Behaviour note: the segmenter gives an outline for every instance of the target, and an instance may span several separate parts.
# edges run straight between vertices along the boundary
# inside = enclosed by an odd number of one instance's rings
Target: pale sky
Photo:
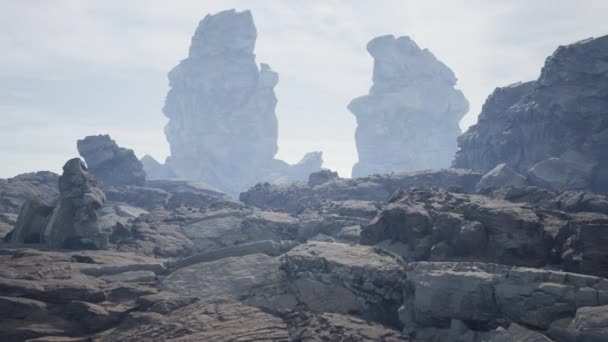
[[[251,9],[258,32],[256,51],[257,61],[267,63],[281,76],[275,91],[279,101],[276,112],[279,120],[279,158],[294,163],[306,152],[320,149],[324,152],[325,166],[347,177],[357,158],[354,139],[355,117],[345,108],[353,98],[366,94],[371,86],[372,61],[364,46],[373,37],[387,34],[411,36],[422,48],[427,48],[454,71],[459,80],[457,84],[472,105],[470,111],[461,122],[462,130],[474,123],[484,101],[495,87],[537,78],[544,61],[557,47],[590,37],[608,34],[608,1],[535,0],[491,1],[399,1],[255,0],[183,0],[177,1],[155,0],[0,0],[0,177],[10,177],[20,173],[41,170],[59,171],[67,159],[77,156],[76,140],[91,134],[109,134],[122,146],[134,149],[139,157],[149,153],[162,162],[169,152],[163,129],[167,121],[161,111],[167,89],[167,72],[187,55],[190,39],[198,23],[206,14],[232,8],[239,10]]]

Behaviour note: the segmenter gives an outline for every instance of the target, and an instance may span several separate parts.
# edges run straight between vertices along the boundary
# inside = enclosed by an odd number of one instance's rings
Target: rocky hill
[[[458,139],[460,148],[453,163],[455,167],[483,170],[489,170],[501,163],[505,163],[537,185],[557,189],[583,189],[601,192],[608,192],[608,92],[608,35],[560,47],[547,59],[537,81],[515,84],[495,90],[488,98],[478,119],[478,123],[473,126]]]

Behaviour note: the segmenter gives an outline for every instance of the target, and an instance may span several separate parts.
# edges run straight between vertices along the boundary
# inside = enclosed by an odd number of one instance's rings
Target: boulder
[[[420,49],[410,37],[405,36],[396,38],[390,35],[373,38],[367,45],[367,50],[374,59],[373,82],[369,94],[355,99],[348,105],[348,109],[356,116],[357,124],[355,135],[359,160],[352,170],[353,177],[361,177],[377,173],[382,173],[443,168],[448,167],[457,149],[456,140],[461,131],[458,125],[460,120],[468,110],[468,102],[461,91],[454,88],[457,80],[453,72],[427,49]]]
[[[60,196],[44,232],[44,243],[51,248],[107,248],[108,235],[100,230],[98,212],[105,200],[105,195],[96,185],[95,181],[89,173],[85,164],[77,157],[68,161],[63,168],[63,173],[59,180]]]
[[[483,191],[490,188],[497,187],[513,186],[514,187],[521,187],[526,185],[526,178],[516,172],[506,164],[503,163],[496,166],[496,167],[485,174],[477,185],[477,191]]]
[[[53,208],[36,199],[26,201],[20,212],[14,228],[11,232],[9,242],[12,243],[42,243],[44,240],[44,233],[53,212]]]
[[[545,333],[556,323],[568,317],[573,318],[577,312],[586,307],[604,305],[608,301],[606,284],[606,279],[570,273],[478,263],[449,263],[417,262],[408,265],[408,285],[404,304],[399,311],[400,317],[408,333],[436,332],[443,329],[449,329],[455,320],[466,322],[469,329],[479,332],[488,332],[502,325],[517,324]],[[515,326],[507,334],[542,337],[534,333],[523,330],[515,334],[520,329]]]
[[[132,150],[119,147],[114,140],[111,139],[109,135],[100,135],[96,136],[89,136],[77,142],[77,147],[80,154],[85,160],[88,168],[90,172],[103,186],[108,187],[116,185],[144,185],[146,180],[146,175],[143,169],[143,165],[137,158]]]

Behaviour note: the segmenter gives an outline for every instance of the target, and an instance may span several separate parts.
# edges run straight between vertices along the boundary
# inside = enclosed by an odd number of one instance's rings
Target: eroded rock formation
[[[456,139],[460,133],[458,122],[468,110],[468,103],[462,92],[454,88],[457,80],[453,72],[426,49],[420,49],[413,40],[406,36],[396,38],[392,35],[375,38],[366,45],[368,51],[374,59],[373,84],[368,95],[354,99],[347,108],[356,116],[358,125],[355,135],[359,159],[352,172],[353,177],[360,177],[372,174],[448,167],[457,149]]]
[[[109,135],[99,135],[97,136],[89,136],[77,142],[77,147],[80,154],[85,160],[90,173],[94,176],[99,183],[104,186],[127,185],[143,185],[147,179],[142,164],[137,158],[132,150],[119,147],[114,140],[111,139]]]
[[[171,156],[167,158],[166,164],[180,178],[201,181],[235,195],[262,180],[274,181],[281,180],[306,179],[309,173],[319,169],[321,164],[320,153],[304,159],[301,165],[291,166],[274,158],[277,151],[278,126],[275,111],[277,100],[274,93],[274,88],[278,82],[278,75],[266,64],[256,65],[254,50],[257,33],[250,11],[237,12],[230,10],[213,15],[207,15],[200,23],[192,39],[188,57],[180,62],[169,74],[170,91],[167,96],[163,111],[169,119],[165,132],[171,148]]]
[[[59,180],[59,186],[60,196],[47,225],[44,232],[44,241],[50,248],[106,248],[108,237],[99,227],[98,212],[105,200],[105,195],[96,185],[95,181],[80,158],[75,158],[68,161],[63,168],[63,173]]]
[[[586,40],[558,48],[546,61],[538,80],[525,83],[519,83],[495,90],[488,98],[479,117],[478,122],[458,139],[460,148],[453,163],[455,167],[489,170],[501,163],[505,163],[516,171],[527,176],[532,183],[555,189],[585,189],[604,192],[608,191],[608,123],[606,110],[608,103],[608,36]]]

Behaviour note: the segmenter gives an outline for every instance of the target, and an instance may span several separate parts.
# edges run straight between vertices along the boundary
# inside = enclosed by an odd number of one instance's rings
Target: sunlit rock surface
[[[503,162],[529,179],[534,184],[553,189],[583,189],[604,192],[608,191],[608,122],[607,118],[608,98],[608,35],[559,47],[546,61],[538,80],[525,83],[519,83],[496,89],[488,98],[478,119],[478,123],[472,127],[458,139],[460,148],[453,165],[458,167],[488,170]]]
[[[457,80],[453,72],[426,49],[420,49],[412,39],[406,36],[396,38],[391,35],[375,38],[368,43],[367,50],[374,59],[373,84],[368,95],[354,99],[347,108],[356,116],[358,125],[355,135],[359,159],[352,172],[353,177],[360,177],[372,174],[448,167],[457,149],[456,139],[460,133],[458,122],[468,110],[468,102],[461,91],[454,88]]]
[[[188,57],[180,62],[169,74],[170,91],[167,96],[163,112],[169,119],[165,132],[171,148],[171,156],[167,158],[167,165],[179,178],[199,180],[232,194],[238,194],[261,180],[282,180],[305,179],[310,172],[318,171],[321,163],[320,155],[312,155],[294,170],[287,164],[273,158],[277,152],[278,125],[275,110],[277,101],[274,90],[279,78],[269,65],[262,63],[258,69],[255,59],[254,49],[257,33],[250,11],[237,12],[230,10],[213,15],[207,15],[200,23],[193,37]],[[312,156],[313,162],[310,168],[309,160]]]

